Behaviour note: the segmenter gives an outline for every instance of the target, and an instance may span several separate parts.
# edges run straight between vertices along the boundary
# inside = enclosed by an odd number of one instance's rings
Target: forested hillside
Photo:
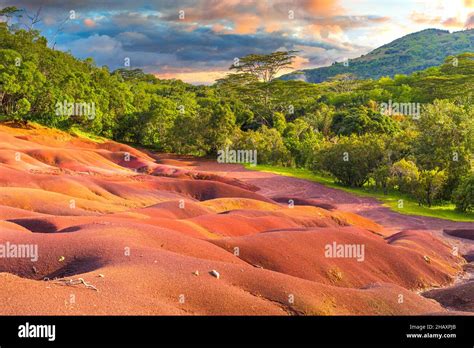
[[[358,58],[352,59],[346,62],[336,62],[332,66],[313,69],[307,69],[300,72],[285,75],[281,78],[285,80],[304,78],[308,82],[318,83],[329,79],[339,74],[352,74],[359,79],[376,79],[386,76],[392,77],[398,74],[408,74],[434,66],[442,64],[446,57],[467,52],[474,52],[474,29],[450,33],[446,30],[428,29],[410,34],[378,48]]]

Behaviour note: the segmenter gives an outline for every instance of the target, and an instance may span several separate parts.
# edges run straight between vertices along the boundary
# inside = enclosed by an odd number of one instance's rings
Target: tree
[[[34,63],[26,61],[22,61],[22,56],[17,51],[9,49],[0,49],[0,112],[9,118],[18,121],[27,121],[26,116],[30,109],[32,104],[37,97],[46,78],[39,72],[37,67]]]
[[[401,159],[401,160],[393,164],[390,169],[390,173],[394,180],[394,184],[398,185],[398,189],[400,192],[412,194],[413,193],[418,182],[420,174],[418,169],[415,163],[411,161],[407,161],[406,159]]]
[[[0,17],[6,17],[7,19],[6,24],[7,22],[7,25],[11,18],[17,17],[20,18],[22,17],[21,12],[23,12],[16,7],[14,6],[7,6],[9,7],[1,8],[0,9]]]
[[[419,178],[416,185],[415,184],[414,194],[418,201],[419,205],[427,204],[429,208],[437,198],[446,180],[446,173],[442,170],[435,169],[431,170],[424,170],[420,171]]]
[[[205,122],[202,130],[208,149],[207,153],[214,155],[218,152],[217,151],[225,148],[231,144],[231,137],[235,129],[236,118],[229,105],[225,104],[214,98],[204,98],[198,101],[201,107],[199,112],[200,116]]]
[[[436,100],[434,103],[426,106],[421,114],[420,119],[415,122],[418,131],[418,135],[415,141],[414,148],[414,152],[417,162],[421,168],[428,170],[432,170],[436,168],[446,171],[447,177],[443,191],[443,195],[445,199],[449,199],[454,189],[458,186],[460,178],[468,173],[471,167],[470,162],[470,157],[474,148],[474,108],[471,104],[461,105],[457,105],[451,101],[445,100]]]
[[[468,176],[464,177],[460,184],[454,192],[453,197],[453,201],[456,205],[456,209],[462,212],[474,211],[474,173],[471,172]]]
[[[372,177],[374,178],[375,182],[375,187],[382,190],[385,195],[387,195],[390,184],[391,173],[390,168],[388,165],[384,164],[375,169],[372,173]]]
[[[389,116],[383,115],[365,106],[359,106],[357,107],[353,107],[348,110],[340,111],[335,113],[332,122],[331,128],[333,132],[339,135],[345,135],[356,134],[361,135],[368,132],[386,134],[391,134],[395,132],[399,129],[397,124]]]
[[[383,163],[386,154],[383,140],[370,134],[366,134],[362,136],[341,137],[336,144],[328,144],[319,151],[316,157],[317,160],[316,167],[327,171],[333,175],[338,181],[344,185],[354,187],[362,187],[369,179],[372,172]]]
[[[263,163],[288,166],[292,163],[291,154],[285,146],[281,134],[276,129],[263,126],[256,131],[250,130],[246,132],[238,131],[235,133],[233,141],[233,148],[243,150],[256,150],[258,163]]]
[[[320,137],[314,133],[310,125],[302,118],[298,118],[293,122],[288,123],[284,132],[284,143],[287,149],[289,150],[296,165],[300,167],[306,167],[311,165],[313,160],[313,155],[317,150],[320,144]]]
[[[239,58],[237,62],[232,65],[229,69],[242,73],[250,74],[266,83],[271,81],[275,78],[276,74],[283,69],[291,66],[293,61],[296,56],[293,54],[298,51],[279,51],[264,55],[262,54],[252,54]]]
[[[330,83],[330,89],[335,92],[338,93],[344,93],[349,92],[356,88],[358,85],[357,76],[354,74],[350,73],[346,73],[344,74],[338,74],[329,78],[328,80]]]
[[[304,119],[312,126],[313,130],[322,133],[324,137],[329,137],[331,133],[331,126],[333,121],[334,113],[334,109],[326,104],[321,104],[315,111],[304,116]]]

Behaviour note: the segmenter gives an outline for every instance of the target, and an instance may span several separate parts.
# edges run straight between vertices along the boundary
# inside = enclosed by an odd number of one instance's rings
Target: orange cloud
[[[469,15],[467,20],[465,24],[465,28],[468,29],[474,29],[474,12],[471,12]]]
[[[311,24],[304,27],[303,34],[309,37],[314,39],[318,39],[326,42],[330,42],[336,44],[339,40],[334,41],[335,38],[342,38],[344,32],[340,25],[335,25]]]
[[[468,25],[464,23],[464,20],[458,17],[451,17],[444,19],[440,16],[433,17],[429,17],[422,13],[413,12],[410,17],[412,21],[418,24],[432,25],[435,26],[442,26],[447,28],[451,28],[460,29]]]
[[[228,70],[223,71],[218,70],[214,71],[206,71],[184,72],[177,72],[157,73],[153,74],[158,78],[163,79],[178,79],[188,83],[195,84],[210,84],[214,83],[218,79],[223,78],[228,72]]]
[[[270,1],[262,0],[200,0],[198,6],[180,9],[184,12],[184,19],[180,20],[176,14],[176,21],[180,21],[213,25],[211,26],[215,32],[232,32],[240,34],[250,34],[255,33],[258,29],[262,29],[268,32],[274,32],[296,24],[290,22],[289,11],[293,11],[295,23],[300,20],[306,21],[312,17],[327,17],[345,14],[344,11],[338,4],[339,0],[274,0]],[[233,26],[234,30],[228,30],[229,26]],[[215,21],[221,21],[217,25]],[[222,24],[227,22],[231,25]]]
[[[441,23],[444,27],[453,28],[463,27],[464,25],[464,23],[459,19],[455,17],[451,17],[441,22]]]
[[[83,23],[88,27],[93,27],[97,24],[96,23],[93,19],[87,18],[85,19],[84,19]]]
[[[294,60],[290,70],[296,69],[297,70],[298,70],[306,66],[307,63],[309,63],[309,59],[304,57],[298,56],[296,56]]]
[[[440,16],[434,17],[427,17],[425,14],[416,12],[412,12],[410,16],[410,19],[414,22],[418,24],[428,24],[432,25],[437,24],[441,21],[441,17]]]
[[[255,33],[259,27],[260,25],[260,19],[256,16],[247,15],[245,16],[238,17],[234,19],[235,29],[235,33],[242,34],[248,34]]]
[[[308,11],[310,15],[324,16],[328,16],[340,14],[342,13],[342,9],[339,5],[337,0],[301,0],[295,3],[296,6],[301,7],[306,11]]]

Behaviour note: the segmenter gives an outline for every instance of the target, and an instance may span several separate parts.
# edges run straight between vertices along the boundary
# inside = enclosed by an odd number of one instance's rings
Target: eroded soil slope
[[[285,182],[277,176],[260,181],[246,180],[245,175],[234,175],[237,167],[222,165],[215,169],[190,159],[173,159],[167,156],[142,151],[110,141],[99,143],[35,125],[25,129],[1,125],[0,130],[0,245],[37,245],[39,254],[38,260],[24,257],[0,257],[0,314],[102,314],[263,315],[406,314],[447,313],[438,302],[418,295],[418,290],[449,285],[460,273],[465,260],[452,253],[452,245],[435,233],[415,228],[402,230],[357,214],[324,197],[312,201],[293,190],[293,197],[302,199],[292,208],[286,202]],[[356,245],[365,247],[363,260],[352,257],[330,258],[325,253],[327,245]]]

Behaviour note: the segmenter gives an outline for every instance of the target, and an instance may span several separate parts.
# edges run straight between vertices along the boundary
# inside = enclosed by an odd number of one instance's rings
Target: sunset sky
[[[161,78],[178,78],[191,83],[211,83],[226,73],[234,58],[253,53],[269,53],[276,50],[291,49],[300,51],[293,68],[309,68],[328,65],[335,61],[356,57],[406,34],[428,28],[437,28],[456,31],[474,27],[474,0],[385,0],[208,0],[102,1],[98,0],[66,1],[61,0],[11,1],[0,0],[0,7],[15,6],[34,14],[42,4],[40,16],[42,21],[35,25],[52,44],[56,40],[56,49],[67,51],[80,58],[93,57],[98,65],[106,65],[113,69],[123,67],[125,59],[129,57],[132,68],[140,68]],[[75,14],[75,19],[68,19],[72,10]]]

